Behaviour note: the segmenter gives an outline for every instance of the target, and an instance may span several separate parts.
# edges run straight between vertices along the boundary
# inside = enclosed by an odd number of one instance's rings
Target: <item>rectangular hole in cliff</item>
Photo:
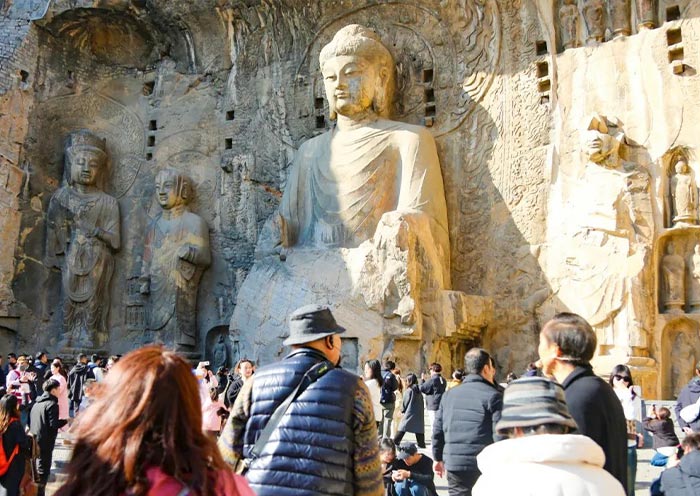
[[[317,115],[319,116],[316,116],[316,127],[317,129],[321,129],[325,128],[325,116],[321,115]]]
[[[157,129],[157,121],[155,120],[150,120],[148,129],[152,131],[156,131]]]
[[[542,40],[538,40],[535,42],[536,48],[536,54],[539,55],[544,55],[548,54],[548,49],[546,41]]]
[[[548,104],[550,100],[549,95],[548,96],[547,94],[540,97],[540,104]]]
[[[669,62],[678,61],[683,60],[684,56],[684,50],[682,46],[681,46],[668,50],[668,56]]]
[[[433,69],[424,69],[423,72],[423,82],[426,83],[432,83],[434,75],[434,73]]]
[[[225,149],[229,150],[233,149],[233,139],[231,138],[226,138],[225,141]]]
[[[667,40],[667,45],[670,46],[680,43],[682,40],[682,35],[681,28],[674,28],[670,29],[666,32]]]
[[[436,106],[434,105],[427,105],[425,109],[425,116],[428,117],[434,117],[436,114]]]
[[[234,120],[235,116],[235,114],[234,110],[230,110],[226,112],[226,119],[227,121],[231,121]]]
[[[679,20],[681,18],[681,14],[680,9],[678,5],[673,5],[666,8],[666,20],[667,22]]]
[[[538,62],[536,65],[536,77],[538,78],[542,78],[548,76],[549,72],[548,71],[548,62],[544,61],[542,62]]]
[[[538,82],[537,87],[539,92],[542,93],[548,92],[551,88],[551,82],[549,79],[545,79]]]
[[[324,99],[322,98],[315,98],[314,101],[314,108],[317,110],[322,110],[324,107]]]
[[[144,96],[149,96],[153,94],[155,83],[154,81],[150,81],[152,82],[148,82],[144,83],[142,92]]]
[[[149,152],[149,153],[146,154],[146,159],[147,161],[151,161],[153,157],[153,154]]]
[[[435,100],[435,94],[433,89],[431,88],[427,88],[429,89],[425,89],[425,101],[428,102],[434,102]]]
[[[155,146],[156,141],[155,136],[148,136],[147,142],[147,146],[151,147]]]
[[[19,72],[21,81],[22,83],[26,83],[27,82],[29,77],[29,73],[28,72],[24,70],[20,70]]]

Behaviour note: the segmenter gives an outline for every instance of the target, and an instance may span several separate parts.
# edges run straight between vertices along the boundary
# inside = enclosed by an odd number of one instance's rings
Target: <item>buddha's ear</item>
[[[382,84],[383,86],[387,83],[390,73],[389,74],[389,69],[385,66],[384,66],[380,68],[379,73],[379,77]]]

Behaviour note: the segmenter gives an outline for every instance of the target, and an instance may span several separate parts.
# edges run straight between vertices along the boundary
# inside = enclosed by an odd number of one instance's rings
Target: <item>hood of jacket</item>
[[[695,393],[700,393],[700,377],[697,376],[692,378],[689,382],[687,386],[690,392]]]
[[[53,402],[57,402],[57,398],[47,392],[44,392],[41,396],[37,398],[36,403]]]
[[[503,465],[511,463],[552,463],[575,464],[587,464],[602,468],[606,460],[602,448],[591,439],[585,436],[574,434],[543,434],[507,439],[488,446],[477,456],[478,467],[482,473],[486,473],[503,470]]]
[[[84,371],[87,367],[87,365],[79,362],[74,365],[72,370],[78,373],[80,373]]]

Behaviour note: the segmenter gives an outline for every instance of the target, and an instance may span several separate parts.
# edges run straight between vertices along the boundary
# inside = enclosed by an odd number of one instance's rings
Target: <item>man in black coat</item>
[[[70,371],[68,375],[68,391],[70,403],[70,411],[72,411],[74,417],[79,409],[83,395],[83,387],[87,379],[90,378],[94,379],[94,374],[87,364],[87,356],[81,353],[77,358],[77,362]]]
[[[664,496],[694,496],[700,493],[700,433],[691,433],[684,438],[682,445],[684,454],[679,464],[662,472],[661,477],[661,486]]]
[[[433,454],[436,462],[435,471],[441,478],[447,470],[449,496],[471,496],[471,491],[480,474],[477,466],[476,457],[486,446],[494,442],[495,425],[500,419],[503,397],[501,392],[494,383],[496,371],[492,358],[484,349],[473,348],[465,354],[465,369],[468,375],[464,378],[462,384],[451,389],[444,394],[435,418],[433,429]]]
[[[43,496],[45,492],[45,486],[48,480],[52,459],[52,454],[55,444],[58,430],[66,424],[67,420],[59,420],[58,398],[60,384],[54,379],[49,379],[43,383],[44,393],[36,401],[31,411],[29,427],[31,432],[36,438],[39,450],[39,456],[37,470],[40,478],[38,490],[38,496]]]
[[[619,481],[627,492],[627,431],[625,418],[621,403],[608,383],[595,375],[590,364],[596,349],[597,341],[595,333],[588,322],[578,315],[570,313],[560,313],[546,323],[541,332],[538,350],[543,373],[547,376],[555,378],[564,388],[568,407],[579,428],[579,433],[588,436],[601,446],[606,458],[604,468]]]
[[[396,397],[395,393],[399,386],[398,381],[393,372],[396,364],[390,360],[386,360],[383,365],[382,376],[383,381],[380,392],[380,402],[382,410],[382,418],[376,419],[378,423],[378,433],[380,437],[391,437],[392,433],[392,422],[396,404]]]
[[[430,378],[427,379],[423,378],[423,382],[420,387],[421,392],[426,396],[426,409],[428,411],[431,427],[434,423],[435,414],[439,408],[442,397],[446,389],[447,383],[445,379],[441,376],[442,366],[436,362],[430,365]]]

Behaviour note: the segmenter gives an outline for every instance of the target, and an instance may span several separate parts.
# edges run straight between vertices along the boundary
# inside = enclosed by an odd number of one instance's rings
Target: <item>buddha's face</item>
[[[70,161],[70,169],[73,182],[79,184],[87,186],[92,186],[96,184],[99,173],[104,163],[104,158],[101,153],[88,149],[79,149],[72,151]]]
[[[590,130],[585,133],[584,144],[586,154],[593,163],[598,163],[606,159],[607,157],[616,152],[616,140],[611,135],[603,133],[594,129],[595,130]]]
[[[675,170],[677,174],[684,174],[688,173],[688,166],[686,162],[682,160],[681,160],[677,162],[675,166]]]
[[[182,200],[177,191],[177,178],[175,175],[167,173],[159,173],[156,178],[156,196],[158,202],[162,208],[168,210],[182,203]]]
[[[378,68],[364,58],[356,56],[337,56],[326,61],[322,69],[325,91],[330,107],[339,114],[348,117],[356,116],[371,108],[379,80]]]

